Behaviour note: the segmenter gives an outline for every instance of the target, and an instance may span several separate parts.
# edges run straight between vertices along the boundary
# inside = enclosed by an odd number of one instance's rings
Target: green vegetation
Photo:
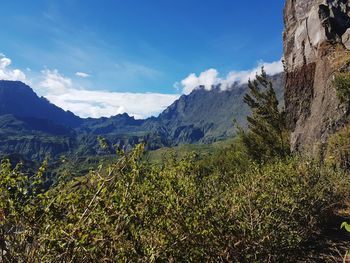
[[[271,81],[270,82],[263,68],[261,75],[257,75],[255,80],[248,83],[249,92],[244,98],[244,102],[252,109],[252,115],[247,118],[249,131],[246,132],[240,128],[240,135],[244,144],[246,147],[250,156],[260,162],[270,160],[271,158],[280,157],[284,158],[289,155],[290,148],[289,141],[289,132],[287,128],[285,111],[279,109],[279,103]]]
[[[350,168],[350,125],[347,125],[339,131],[331,136],[328,140],[327,148],[326,152],[325,161],[326,161],[328,165],[336,166],[337,168],[348,169]]]
[[[84,177],[67,180],[64,174],[56,185],[46,192],[40,187],[43,167],[33,179],[21,174],[18,167],[12,169],[6,160],[1,165],[1,228],[3,262],[36,262],[41,260],[45,262],[96,262],[105,257],[105,262],[134,261],[150,262],[161,261],[231,261],[250,262],[270,260],[274,261],[291,259],[293,255],[302,245],[329,217],[334,206],[342,202],[345,189],[344,174],[321,168],[318,164],[293,158],[261,166],[246,159],[246,167],[236,166],[235,157],[229,156],[225,159],[214,160],[203,167],[190,154],[180,161],[169,158],[161,165],[150,165],[142,161],[143,146],[139,145],[130,153],[121,155],[114,164],[102,167]],[[230,172],[223,174],[223,168]],[[213,165],[217,160],[220,165]]]
[[[346,223],[348,222],[343,222],[341,226],[341,230],[342,229],[344,228],[349,234],[350,232],[350,224]],[[347,251],[344,257],[343,262],[348,262],[346,261],[350,259],[349,258],[350,252],[348,251]]]
[[[47,166],[46,161],[33,176],[23,173],[20,165],[13,167],[8,160],[2,161],[0,169],[0,262],[7,262],[296,262],[308,242],[332,219],[335,211],[344,207],[349,198],[350,176],[336,165],[329,166],[301,156],[289,156],[284,140],[287,136],[284,124],[273,128],[272,124],[283,117],[275,101],[271,85],[265,81],[264,71],[258,80],[267,89],[260,92],[252,82],[249,89],[255,93],[245,101],[252,106],[257,105],[250,120],[250,130],[229,143],[221,142],[212,147],[202,147],[198,154],[192,152],[194,146],[180,147],[167,153],[160,159],[158,152],[152,162],[149,154],[145,153],[143,144],[137,145],[133,150],[126,152],[117,149],[114,159],[102,162],[84,176],[77,177],[66,169],[60,168],[58,178],[48,190],[45,186]],[[256,123],[267,133],[267,141],[263,140],[262,133],[256,130]],[[102,149],[110,148],[106,141],[100,137]],[[261,152],[252,151],[254,143]]]
[[[350,75],[348,72],[342,73],[344,72],[336,74],[336,75],[333,82],[337,92],[337,96],[341,103],[348,104],[349,104],[350,100]]]
[[[190,154],[194,152],[196,153],[198,159],[215,155],[219,152],[226,147],[235,143],[235,139],[228,139],[220,141],[210,144],[187,144],[174,147],[166,147],[151,151],[148,151],[145,156],[146,160],[152,163],[157,163],[159,164],[163,162],[165,157],[171,155],[175,156],[180,160]]]
[[[341,226],[341,228],[343,228],[348,232],[350,233],[350,224],[346,223],[348,222],[343,222]]]

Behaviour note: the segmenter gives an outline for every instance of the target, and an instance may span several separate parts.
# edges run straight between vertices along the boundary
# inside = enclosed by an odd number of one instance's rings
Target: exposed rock
[[[336,1],[332,1],[328,1],[327,0],[328,4],[321,4],[319,7],[319,16],[326,33],[327,39],[337,41],[341,40],[341,37],[350,26],[350,20],[347,12],[348,12],[347,0],[340,1]]]
[[[335,89],[332,84],[332,80],[336,72],[350,61],[350,53],[347,49],[350,45],[349,37],[350,19],[349,15],[350,5],[347,0],[287,0],[284,13],[285,20],[284,43],[284,56],[286,72],[285,100],[289,123],[292,133],[291,137],[292,149],[296,150],[310,147],[315,148],[317,142],[324,143],[327,137],[346,121],[347,116],[339,105]]]
[[[342,42],[347,49],[350,50],[350,28],[343,34],[342,38]]]
[[[301,115],[305,118],[309,117],[311,113],[311,102],[315,93],[313,88],[314,84],[314,80],[316,65],[315,63],[311,63],[304,66],[297,70],[287,73],[286,80],[286,87],[293,86],[293,89],[287,89],[285,95],[286,110],[289,114],[288,122],[290,129],[294,130]]]

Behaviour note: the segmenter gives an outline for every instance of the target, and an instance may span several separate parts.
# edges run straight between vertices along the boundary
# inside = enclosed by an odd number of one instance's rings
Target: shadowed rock
[[[309,148],[315,151],[327,140],[328,136],[337,130],[347,121],[347,117],[338,100],[332,81],[336,72],[350,61],[349,43],[350,37],[350,29],[349,4],[347,0],[286,0],[284,15],[285,24],[284,37],[284,56],[286,72],[285,95],[285,103],[290,127],[292,131],[291,138],[292,150],[299,150]]]

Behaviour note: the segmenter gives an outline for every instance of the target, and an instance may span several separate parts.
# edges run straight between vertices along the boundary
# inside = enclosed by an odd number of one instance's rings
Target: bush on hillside
[[[348,108],[349,107],[350,99],[350,73],[348,72],[344,72],[340,73],[337,73],[334,78],[333,83],[336,89],[338,99],[339,99],[341,103],[346,104]]]
[[[253,163],[238,163],[245,168],[229,169],[231,173],[226,173],[223,167],[227,162],[202,168],[190,154],[180,161],[170,157],[161,165],[150,165],[142,161],[143,146],[139,145],[129,154],[121,153],[115,163],[91,172],[86,177],[67,180],[65,176],[47,192],[43,193],[40,187],[40,180],[44,167],[34,179],[21,174],[18,168],[12,169],[6,161],[2,165],[0,173],[0,192],[1,196],[0,209],[0,255],[2,262],[116,262],[124,261],[137,262],[212,262],[221,261],[246,262],[292,260],[294,254],[327,217],[334,205],[341,201],[344,175],[320,168],[318,164],[296,159],[275,162],[262,167]]]
[[[350,125],[348,125],[343,128],[334,134],[329,137],[326,150],[325,159],[326,164],[334,167],[343,169],[345,170],[350,169]]]

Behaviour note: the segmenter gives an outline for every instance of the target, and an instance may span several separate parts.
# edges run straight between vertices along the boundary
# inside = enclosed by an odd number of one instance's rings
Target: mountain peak
[[[81,123],[81,119],[77,116],[70,112],[67,112],[51,103],[47,99],[42,97],[40,99],[31,87],[20,81],[16,81],[0,80],[0,115],[12,114],[12,115],[21,117],[25,117],[42,119],[46,119],[66,126],[75,127]]]

